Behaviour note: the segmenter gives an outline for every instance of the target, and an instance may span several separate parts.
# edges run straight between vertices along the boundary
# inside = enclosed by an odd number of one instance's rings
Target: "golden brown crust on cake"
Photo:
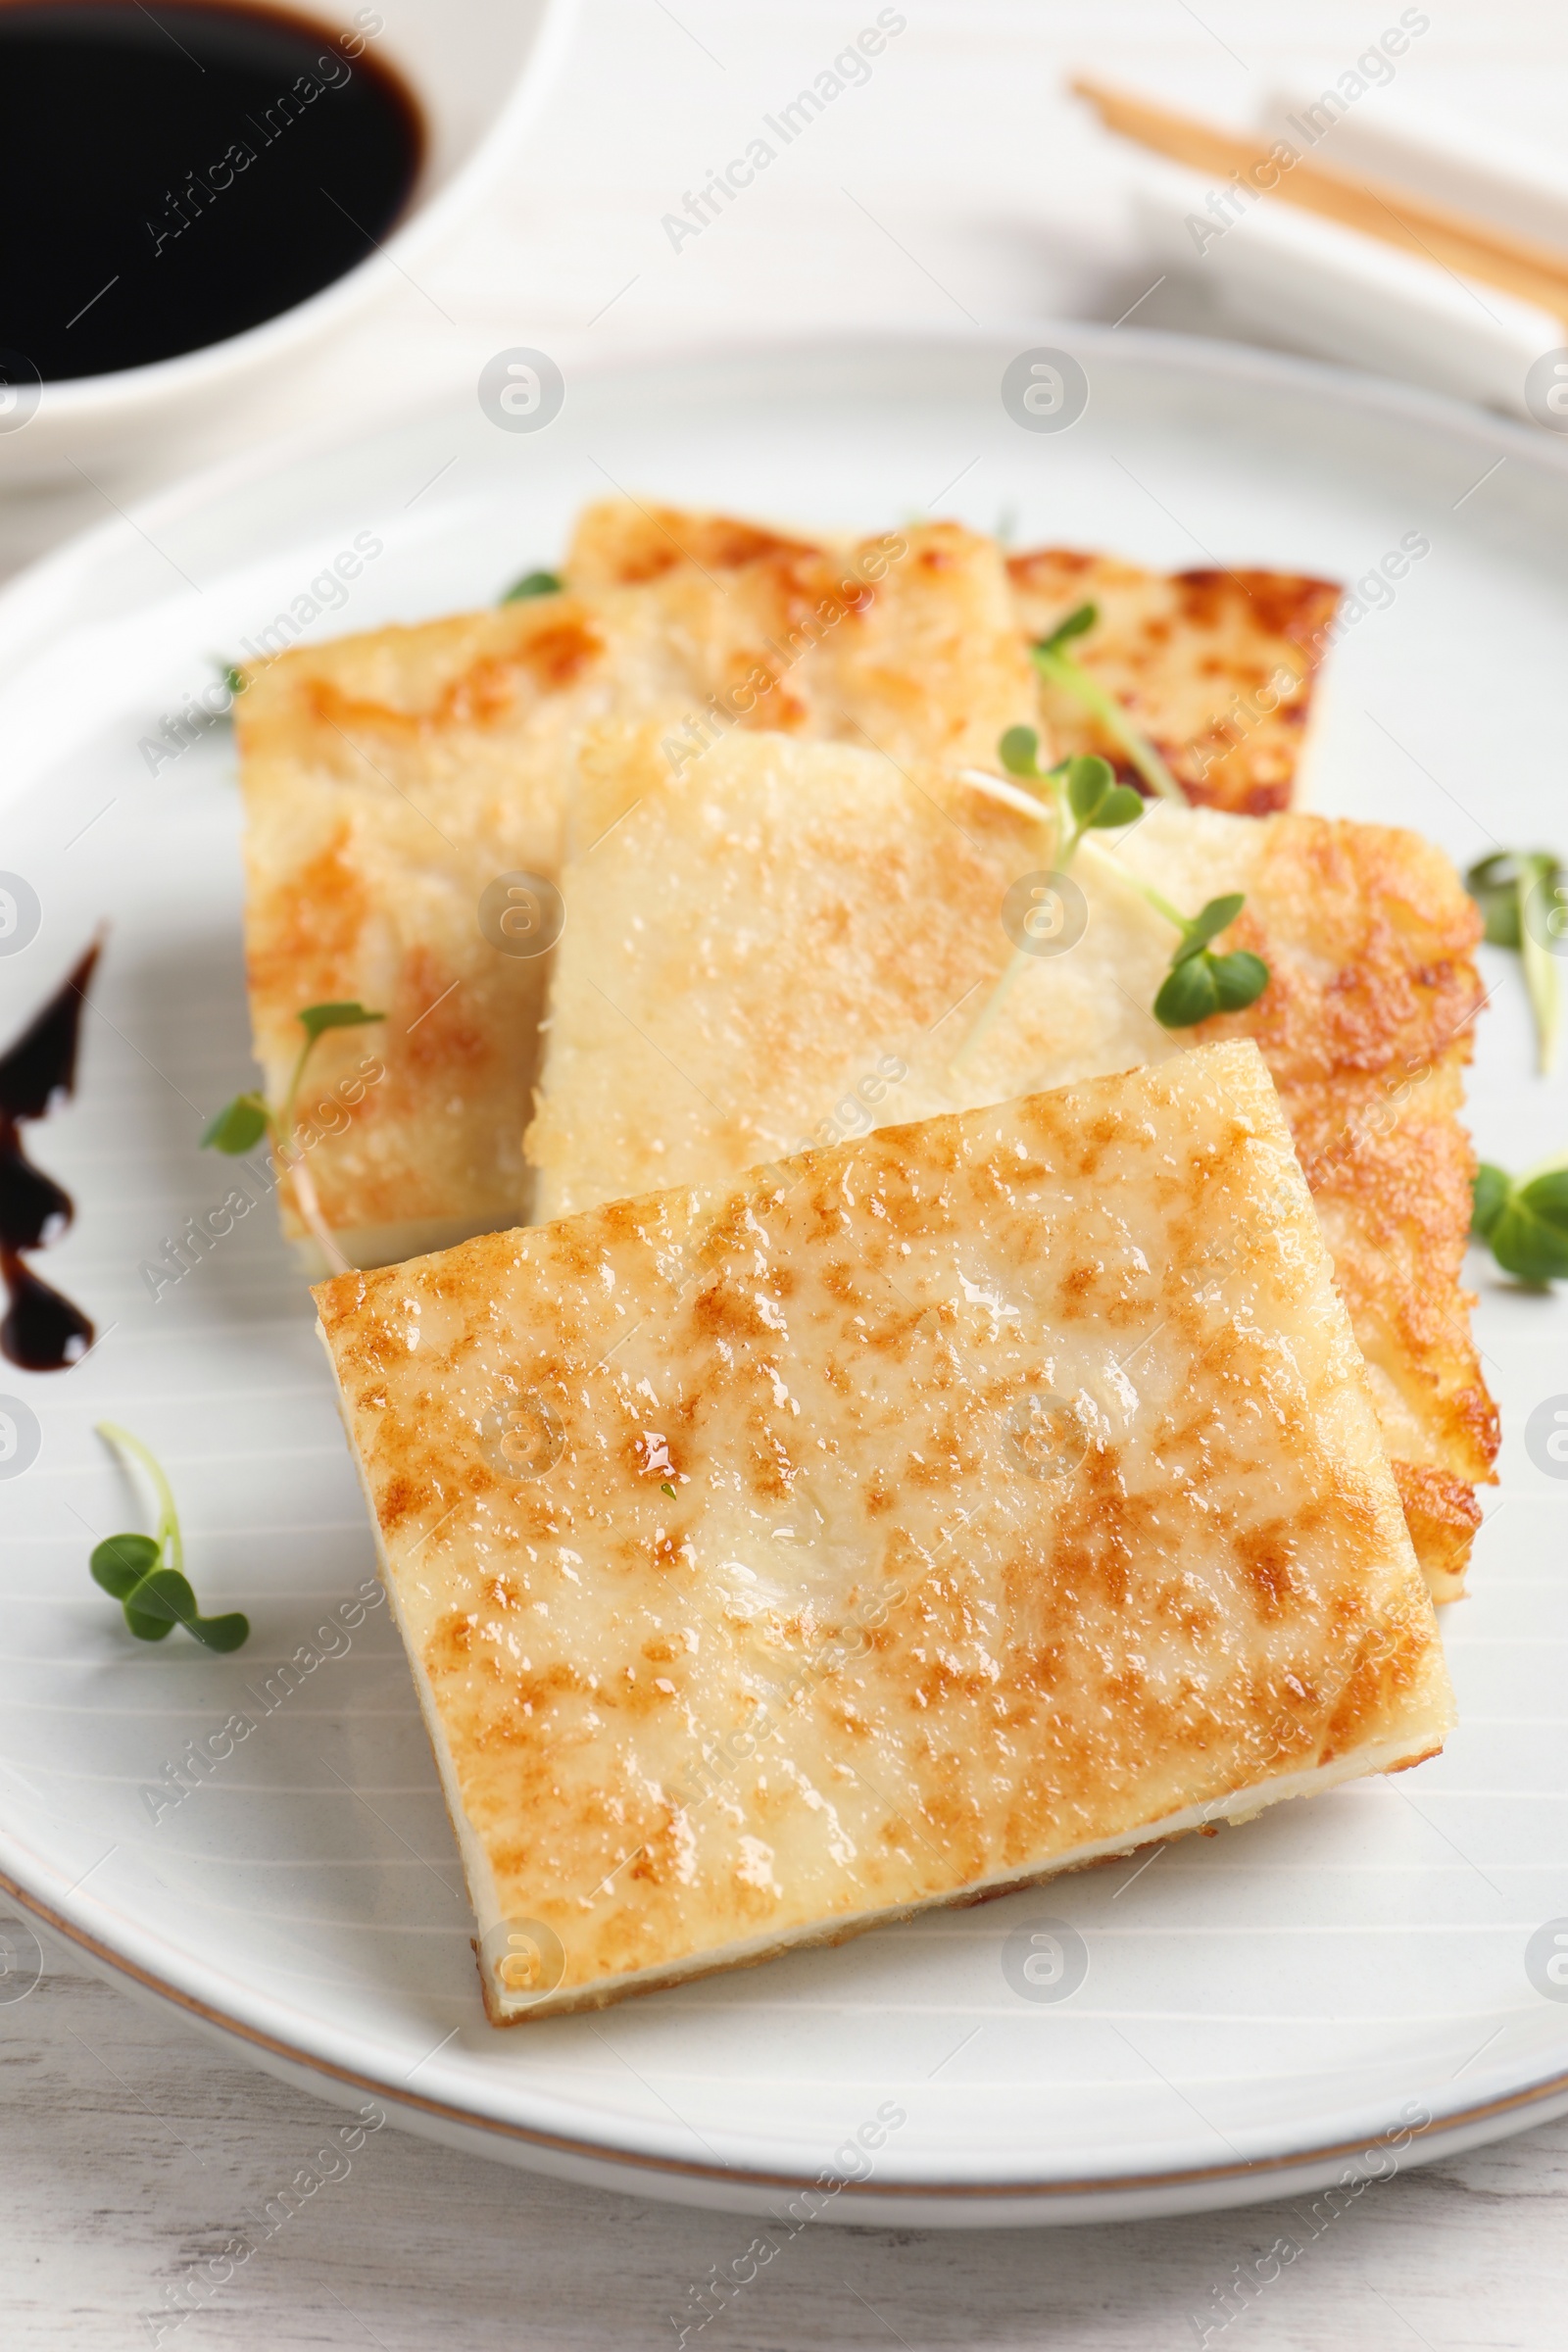
[[[1473,1541],[1483,1521],[1474,1487],[1440,1468],[1394,1459],[1391,1464],[1415,1549],[1436,1599],[1461,1597]]]
[[[811,1140],[1167,1057],[1205,1035],[1252,1035],[1278,1085],[1370,1373],[1391,1457],[1467,1487],[1490,1476],[1497,1438],[1460,1286],[1473,1157],[1461,1120],[1462,1071],[1482,992],[1473,959],[1477,912],[1443,855],[1409,832],[1304,816],[1244,820],[1209,811],[1152,808],[1116,856],[1184,907],[1238,890],[1248,903],[1223,944],[1251,947],[1271,966],[1271,984],[1256,1005],[1197,1032],[1165,1032],[1149,1013],[1171,949],[1170,929],[1086,854],[1079,860],[1088,929],[1068,954],[1024,961],[977,1051],[959,1051],[1012,952],[997,914],[1015,876],[1051,864],[1050,837],[959,783],[901,772],[850,749],[736,740],[677,782],[659,774],[636,740],[605,741],[584,792],[600,846],[566,871],[573,926],[564,950],[542,1102],[528,1139],[547,1215],[669,1181],[714,1181]],[[1424,1505],[1411,1525],[1440,1598],[1458,1592],[1472,1511],[1417,1479]]]
[[[1036,642],[1085,601],[1099,607],[1099,624],[1070,648],[1075,658],[1152,738],[1193,802],[1257,816],[1290,807],[1317,669],[1326,648],[1341,590],[1334,582],[1257,567],[1155,573],[1107,556],[1048,547],[1009,558],[1007,570],[1024,638]],[[806,540],[720,514],[614,500],[587,508],[580,517],[565,569],[572,586],[585,589],[643,581],[691,566],[717,589],[738,573],[749,575],[761,608],[809,600],[814,583],[845,557],[847,541]],[[1074,699],[1041,682],[1038,718],[1056,754],[1097,751],[1136,783],[1119,748]],[[794,732],[799,721],[783,696],[754,722]],[[943,757],[930,737],[908,745],[909,757]],[[991,765],[996,735],[964,756]]]
[[[1265,1069],[1245,1041],[1026,1101],[900,1126],[701,1193],[667,1192],[319,1287],[316,1295],[425,1712],[461,1828],[480,1928],[524,1921],[560,1939],[560,1977],[523,2014],[582,2004],[995,1890],[1433,1749],[1452,1717],[1439,1642],[1313,1210]],[[510,1475],[493,1432],[510,1412],[551,1443]]]
[[[564,574],[578,589],[641,584],[688,563],[714,574],[734,570],[765,558],[821,558],[832,542],[810,541],[730,516],[618,499],[591,503],[579,514]]]
[[[329,1035],[312,1060],[313,1101],[325,1101],[332,1129],[309,1162],[322,1211],[354,1258],[407,1254],[411,1226],[445,1227],[444,1240],[528,1213],[520,1145],[534,1079],[548,960],[504,956],[479,929],[479,899],[496,876],[523,872],[554,882],[575,750],[586,728],[615,716],[654,722],[666,768],[735,728],[780,727],[803,736],[878,742],[896,759],[988,757],[1000,731],[1029,714],[1034,695],[1000,558],[992,543],[949,525],[928,526],[825,553],[726,523],[700,543],[725,569],[712,577],[697,562],[622,564],[629,580],[299,649],[253,670],[235,710],[246,808],[246,941],[254,1039],[270,1101],[280,1100],[300,1036],[295,1015],[310,1003],[353,997],[390,1016],[372,1040],[386,1074],[349,1105],[337,1090],[363,1058],[365,1032]],[[279,1190],[286,1231],[303,1231],[286,1187]],[[619,507],[601,511],[607,529],[629,512]]]
[[[1259,816],[1290,807],[1313,685],[1341,591],[1335,584],[1310,577],[1256,569],[1152,572],[1104,556],[1049,547],[1008,559],[1022,627],[1032,643],[1049,635],[1068,613],[1087,602],[1098,607],[1099,623],[1067,649],[1083,668],[1116,699],[1157,749],[1192,802]],[[1042,711],[1060,752],[1098,752],[1138,781],[1099,720],[1062,690],[1042,681]]]
[[[1462,1118],[1462,1078],[1484,991],[1473,959],[1482,918],[1446,858],[1422,838],[1402,830],[1298,816],[1269,826],[1247,906],[1228,938],[1264,956],[1271,986],[1248,1012],[1204,1024],[1200,1035],[1252,1035],[1274,1074],[1369,1372],[1415,1544],[1438,1599],[1457,1597],[1479,1515],[1473,1485],[1493,1480],[1500,1430],[1469,1327],[1470,1295],[1461,1287],[1476,1159]]]
[[[478,928],[481,894],[502,873],[555,871],[572,733],[598,706],[606,638],[575,600],[550,598],[411,629],[392,629],[291,652],[252,673],[235,709],[246,807],[246,953],[255,1048],[270,1101],[280,1102],[301,1037],[295,1014],[311,1003],[355,998],[389,1017],[373,1030],[329,1033],[313,1057],[307,1108],[323,1102],[335,1131],[313,1152],[309,1166],[324,1218],[349,1241],[373,1229],[429,1222],[462,1230],[521,1215],[526,1192],[514,1123],[525,1114],[533,1067],[526,1048],[543,1010],[544,961],[500,955]],[[340,1088],[369,1051],[385,1073],[350,1104]],[[286,1231],[302,1231],[285,1188],[280,1194]]]
[[[871,540],[812,543],[789,539],[729,517],[612,501],[584,510],[564,570],[573,587],[592,592],[659,579],[666,596],[667,624],[683,644],[698,646],[723,720],[751,729],[869,744],[904,761],[992,762],[1000,734],[1032,715],[1035,681],[1016,634],[1010,593],[996,545],[953,522],[926,523]],[[717,726],[692,738],[694,750],[716,738]]]

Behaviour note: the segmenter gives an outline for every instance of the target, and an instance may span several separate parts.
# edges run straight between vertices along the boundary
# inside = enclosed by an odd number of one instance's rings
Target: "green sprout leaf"
[[[197,1617],[187,1628],[197,1641],[214,1652],[224,1654],[240,1648],[248,1638],[250,1630],[248,1618],[242,1612],[233,1612],[217,1617]]]
[[[1265,962],[1250,951],[1236,951],[1220,956],[1209,956],[1206,959],[1216,988],[1220,1009],[1227,1011],[1244,1009],[1257,1000],[1268,985],[1269,971]]]
[[[1243,911],[1245,894],[1232,892],[1208,901],[1196,916],[1185,916],[1156,887],[1134,872],[1106,846],[1091,845],[1086,853],[1111,870],[1180,935],[1152,1010],[1166,1029],[1191,1028],[1215,1013],[1243,1010],[1256,1001],[1268,986],[1271,973],[1262,958],[1246,949],[1215,955],[1210,945]],[[1045,783],[1054,800],[1056,871],[1065,871],[1089,832],[1131,824],[1146,806],[1138,792],[1116,782],[1110,762],[1096,755],[1074,755],[1041,776],[1037,763],[1038,738],[1032,728],[1010,728],[999,741],[999,756],[1012,774]],[[1027,962],[1027,952],[1017,947],[949,1066],[957,1071],[993,1022],[1004,997]],[[1082,610],[1069,617],[1074,633],[1086,625]],[[1042,794],[1042,815],[1049,813],[1051,802]]]
[[[1080,833],[1092,829],[1121,827],[1134,821],[1144,812],[1143,797],[1130,787],[1116,783],[1111,765],[1098,755],[1077,755],[1065,762],[1067,802]]]
[[[1038,650],[1055,652],[1068,642],[1092,629],[1099,620],[1098,607],[1091,601],[1071,611],[1041,644]]]
[[[1042,772],[1038,765],[1039,737],[1035,729],[1024,724],[1007,728],[999,740],[998,751],[1004,768],[1011,775],[1033,781],[1041,780]]]
[[[1074,756],[1067,763],[1066,782],[1068,805],[1081,829],[1096,822],[1096,812],[1114,786],[1114,775],[1109,763],[1099,756]]]
[[[1173,963],[1179,962],[1197,955],[1235,920],[1245,903],[1244,894],[1234,893],[1209,901],[1196,917],[1185,924],[1182,942],[1175,953]]]
[[[505,592],[500,601],[504,604],[527,600],[541,596],[561,593],[565,585],[560,576],[548,570],[536,569],[523,576]]]
[[[159,1499],[159,1523],[155,1535],[129,1532],[104,1539],[90,1554],[89,1571],[100,1587],[121,1601],[127,1630],[140,1642],[161,1642],[179,1624],[207,1648],[220,1653],[238,1648],[249,1636],[249,1620],[239,1612],[204,1619],[182,1565],[182,1540],[172,1491],[160,1464],[140,1441],[116,1425],[98,1424],[100,1436],[144,1470]]]
[[[1219,1009],[1218,988],[1211,967],[1211,959],[1201,954],[1174,964],[1157,993],[1152,1007],[1154,1017],[1168,1030],[1196,1025]]]
[[[1142,796],[1133,787],[1115,783],[1097,808],[1092,823],[1096,829],[1123,827],[1137,821],[1144,812],[1146,805]]]
[[[1494,1164],[1482,1163],[1473,1184],[1472,1231],[1487,1242],[1499,1268],[1536,1287],[1568,1277],[1568,1168],[1554,1167],[1515,1182]]]
[[[214,1149],[230,1155],[242,1154],[255,1147],[268,1132],[270,1117],[265,1102],[259,1094],[252,1092],[237,1096],[215,1116],[202,1135],[200,1147]]]
[[[128,1622],[132,1615],[146,1623],[163,1623],[168,1626],[192,1624],[199,1614],[193,1591],[187,1578],[178,1570],[165,1566],[153,1568],[145,1575],[125,1602]]]
[[[1480,1163],[1473,1181],[1471,1232],[1481,1239],[1490,1239],[1493,1228],[1512,1190],[1511,1180],[1501,1168],[1490,1163]]]
[[[118,1599],[123,1600],[156,1565],[160,1556],[160,1548],[154,1537],[138,1532],[129,1532],[104,1539],[94,1549],[89,1560],[90,1572],[100,1587]]]
[[[237,697],[245,691],[247,682],[244,672],[239,668],[231,664],[224,664],[221,668],[222,679],[231,695]]]
[[[671,1499],[676,1499],[676,1490],[669,1482],[662,1482],[660,1491]]]
[[[1518,1197],[1520,1203],[1527,1208],[1531,1215],[1556,1233],[1568,1236],[1568,1169],[1557,1167],[1543,1173],[1524,1183]]]
[[[1266,963],[1250,951],[1237,950],[1221,955],[1212,954],[1209,943],[1233,922],[1245,904],[1244,894],[1228,894],[1208,902],[1196,917],[1183,919],[1152,892],[1145,892],[1179,926],[1182,936],[1171,959],[1171,968],[1152,1004],[1153,1016],[1168,1030],[1192,1026],[1217,1012],[1245,1009],[1264,992],[1270,976]]]
[[[136,1640],[146,1642],[161,1642],[173,1632],[175,1619],[164,1614],[144,1613],[138,1609],[133,1598],[127,1598],[124,1604],[123,1613],[127,1629]]]
[[[328,1029],[358,1026],[385,1021],[385,1012],[368,1010],[358,1000],[318,1004],[299,1010],[297,1017],[312,1044]]]
[[[1520,945],[1521,933],[1518,893],[1519,859],[1510,852],[1498,852],[1474,863],[1465,876],[1466,889],[1477,902],[1484,916],[1484,936],[1489,944],[1517,951]]]

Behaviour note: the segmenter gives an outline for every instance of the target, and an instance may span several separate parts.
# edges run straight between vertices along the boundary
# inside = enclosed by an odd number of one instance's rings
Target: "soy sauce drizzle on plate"
[[[96,940],[0,1060],[0,1268],[10,1304],[0,1331],[0,1352],[20,1367],[36,1372],[63,1369],[77,1360],[93,1345],[93,1325],[74,1304],[39,1279],[24,1262],[21,1252],[45,1248],[65,1234],[74,1214],[70,1194],[28,1160],[21,1139],[21,1122],[39,1119],[74,1093],[81,1012],[102,945]]]

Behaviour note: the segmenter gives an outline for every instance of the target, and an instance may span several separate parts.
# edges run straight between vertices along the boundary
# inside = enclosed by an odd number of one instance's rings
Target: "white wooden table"
[[[481,222],[349,336],[181,447],[182,467],[303,426],[356,430],[444,385],[466,389],[497,348],[577,335],[608,351],[654,336],[1074,312],[1114,318],[1145,283],[1104,148],[1057,90],[1064,71],[1080,65],[1215,111],[1239,111],[1276,66],[1338,75],[1399,10],[1321,0],[1308,17],[1250,0],[903,0],[907,22],[874,71],[718,223],[673,252],[660,220],[877,14],[870,0],[804,0],[764,13],[750,0],[585,0],[573,46],[540,130]],[[51,1946],[42,1983],[0,2012],[0,2333],[5,2352],[154,2343],[167,2290],[313,2157],[332,2117],[319,2103],[230,2062],[171,2014],[141,2005]],[[564,2187],[387,2130],[172,2333],[181,2352],[319,2345],[604,2347],[676,2344],[670,2318],[712,2265],[726,2267],[753,2234],[744,2221]],[[1218,2289],[1294,2226],[1287,2204],[1175,2223],[1003,2234],[808,2230],[705,2333],[735,2352],[795,2344],[1145,2347],[1196,2345]],[[1557,2352],[1568,2336],[1568,2121],[1370,2189],[1213,2343],[1294,2352],[1418,2343],[1442,2352]],[[1434,0],[1432,25],[1408,58],[1409,83],[1558,141],[1568,126],[1568,19],[1544,0]],[[10,494],[0,510],[0,572],[109,511],[81,482]],[[143,461],[105,477],[118,503],[167,478],[169,465]],[[1310,23],[1311,48],[1287,45],[1287,26]]]

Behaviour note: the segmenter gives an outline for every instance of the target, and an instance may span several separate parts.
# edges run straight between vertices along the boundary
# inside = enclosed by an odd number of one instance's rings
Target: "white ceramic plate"
[[[250,1076],[239,945],[238,808],[223,728],[150,772],[140,742],[365,531],[382,544],[318,635],[477,604],[558,552],[578,502],[612,488],[866,529],[925,509],[1168,564],[1259,562],[1357,578],[1413,533],[1431,546],[1335,651],[1310,763],[1317,807],[1420,826],[1465,862],[1494,843],[1567,846],[1561,692],[1568,468],[1555,442],[1427,398],[1261,355],[1102,329],[718,357],[569,377],[564,412],[537,434],[497,431],[473,400],[355,444],[208,478],[64,551],[0,598],[3,866],[31,882],[43,909],[37,938],[0,962],[3,1034],[50,989],[102,916],[113,930],[85,1034],[80,1099],[30,1132],[32,1155],[77,1195],[77,1226],[40,1268],[92,1312],[103,1338],[69,1373],[0,1380],[38,1419],[38,1459],[0,1486],[0,1868],[21,1903],[274,2070],[514,2162],[689,2200],[761,2211],[820,2175],[859,2175],[817,2207],[841,2220],[1036,2221],[1246,2200],[1465,2144],[1568,2108],[1568,2005],[1526,1948],[1568,1905],[1566,1489],[1525,1447],[1527,1418],[1568,1381],[1568,1304],[1515,1293],[1478,1266],[1480,1335],[1508,1434],[1467,1601],[1446,1622],[1464,1723],[1441,1760],[1045,1889],[584,2017],[495,2034],[481,2018],[458,1861],[405,1666],[383,1608],[350,1634],[315,1635],[372,1568],[372,1548],[302,1291],[264,1207],[154,1299],[139,1269],[229,1191],[230,1168],[196,1148],[204,1117]],[[122,1419],[163,1456],[184,1506],[193,1576],[208,1607],[244,1606],[256,1630],[236,1658],[133,1646],[86,1573],[92,1538],[139,1520],[91,1425]],[[1568,1088],[1534,1077],[1517,960],[1497,954],[1472,1095],[1483,1149],[1512,1167],[1568,1143]],[[1089,374],[1088,414],[1064,432],[1023,431],[998,396],[1004,366],[1028,345],[1069,345]],[[1018,1936],[1065,1918],[1088,1947],[1087,1981],[1057,2002],[1016,1991]],[[258,1726],[226,1762],[153,1824],[141,1791],[236,1711]],[[270,1707],[277,1661],[333,1648]],[[888,2107],[902,2117],[871,2155],[842,2152]]]

